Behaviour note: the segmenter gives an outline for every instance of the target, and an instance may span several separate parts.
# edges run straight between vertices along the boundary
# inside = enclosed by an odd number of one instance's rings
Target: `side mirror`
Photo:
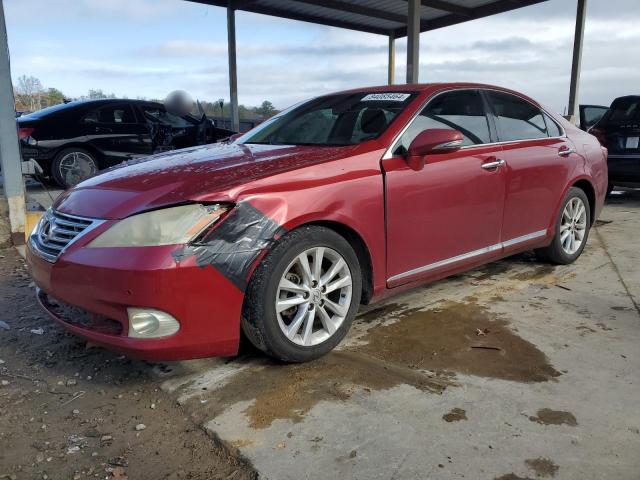
[[[464,140],[462,133],[456,130],[446,129],[426,129],[416,136],[409,146],[406,159],[407,163],[412,170],[418,171],[424,169],[425,160],[425,156],[429,154],[451,152],[455,151],[460,149]]]

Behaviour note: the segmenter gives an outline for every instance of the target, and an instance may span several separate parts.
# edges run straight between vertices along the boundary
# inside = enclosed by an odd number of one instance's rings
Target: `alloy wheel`
[[[82,152],[71,152],[63,156],[59,164],[60,176],[68,187],[74,186],[93,175],[96,171],[95,163],[90,156]]]
[[[584,241],[587,229],[587,218],[586,207],[583,201],[577,197],[572,197],[564,208],[560,228],[560,243],[565,253],[572,255],[576,253],[581,247]]]
[[[292,342],[298,345],[308,347],[320,344],[330,338],[340,328],[348,313],[352,298],[352,279],[350,270],[344,258],[335,250],[325,247],[314,247],[299,254],[287,267],[279,282],[275,303],[276,314],[281,331]]]

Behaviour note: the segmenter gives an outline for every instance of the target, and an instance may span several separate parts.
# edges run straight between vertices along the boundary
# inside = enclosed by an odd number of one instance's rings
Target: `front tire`
[[[282,238],[258,266],[247,289],[242,316],[242,328],[248,339],[258,348],[269,355],[286,362],[303,362],[321,357],[333,349],[346,335],[357,312],[362,290],[361,274],[357,256],[350,244],[341,236],[332,230],[318,226],[306,226],[291,232]]]
[[[58,153],[52,164],[52,175],[57,184],[63,188],[68,189],[89,178],[95,174],[98,170],[98,165],[93,155],[89,152],[83,149],[74,147],[65,149]]]
[[[591,224],[589,200],[584,191],[575,187],[571,187],[561,206],[555,228],[555,235],[551,244],[547,247],[535,251],[541,259],[554,263],[564,265],[572,263],[580,256],[586,245]]]

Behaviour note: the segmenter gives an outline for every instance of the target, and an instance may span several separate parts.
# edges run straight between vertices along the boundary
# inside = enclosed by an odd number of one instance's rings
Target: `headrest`
[[[369,108],[363,112],[361,120],[361,129],[364,133],[371,134],[377,134],[382,132],[387,125],[387,120],[383,110],[379,109],[373,109]]]

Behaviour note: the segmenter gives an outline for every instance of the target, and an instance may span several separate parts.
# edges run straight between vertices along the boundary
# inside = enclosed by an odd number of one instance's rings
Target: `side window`
[[[98,123],[109,124],[132,123],[136,123],[135,116],[130,106],[124,105],[119,105],[115,106],[107,106],[90,111],[83,119],[83,123]]]
[[[494,92],[492,91],[487,93],[494,112],[497,118],[497,122],[498,134],[500,141],[508,141],[530,139],[545,138],[549,136],[544,118],[541,110],[524,100],[512,95],[500,92]]]
[[[488,121],[486,116],[483,102],[479,92],[472,90],[446,92],[437,96],[427,104],[402,135],[394,151],[394,155],[404,155],[414,138],[425,129],[452,129],[460,131],[464,137],[463,146],[491,143],[491,138]]]
[[[552,119],[548,114],[543,113],[547,127],[548,132],[550,137],[559,137],[563,134],[562,130],[556,122],[556,121]]]

